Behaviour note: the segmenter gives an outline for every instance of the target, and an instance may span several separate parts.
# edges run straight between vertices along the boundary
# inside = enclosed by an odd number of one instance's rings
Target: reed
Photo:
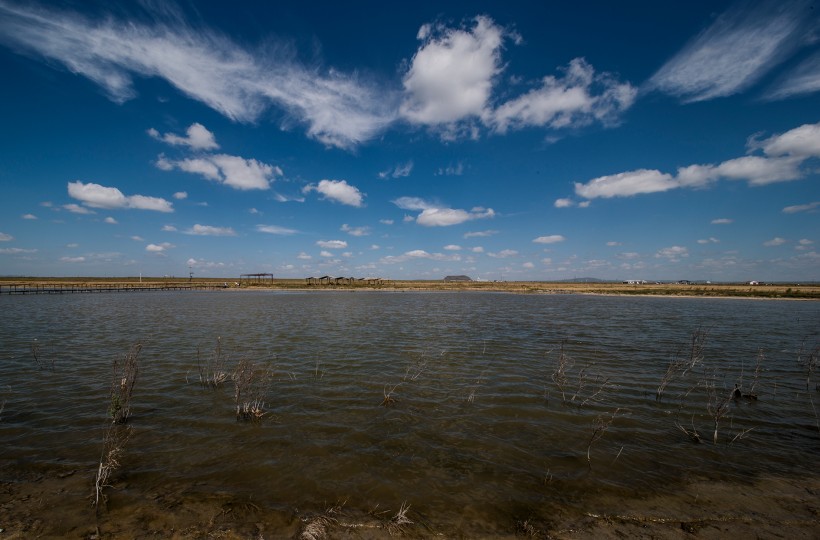
[[[586,455],[589,468],[591,469],[591,448],[597,441],[601,439],[612,424],[615,418],[621,409],[617,407],[614,411],[608,414],[601,414],[594,419],[592,425],[592,433],[588,442]]]
[[[407,513],[411,507],[405,500],[401,505],[396,514],[388,521],[387,526],[388,533],[391,535],[404,532],[405,526],[414,524],[407,516]]]
[[[679,376],[684,376],[704,361],[704,351],[709,331],[699,328],[692,333],[688,350],[685,356],[682,347],[678,349],[670,362],[664,375],[661,380],[656,392],[656,400],[660,401],[664,391],[669,384]]]
[[[225,367],[226,362],[226,358],[223,352],[221,341],[221,337],[217,337],[216,344],[213,350],[204,359],[199,346],[197,349],[197,356],[200,382],[203,386],[216,389],[228,379],[228,374]]]
[[[272,369],[267,366],[256,364],[245,358],[240,358],[231,377],[234,383],[235,408],[237,420],[260,420],[265,414],[265,398],[273,374]]]
[[[590,373],[590,369],[594,364],[575,370],[575,362],[565,351],[565,339],[560,344],[555,368],[550,378],[560,391],[563,405],[575,405],[581,408],[591,402],[601,401],[602,394],[610,387],[610,379],[599,374]],[[545,398],[549,395],[545,387]]]
[[[138,362],[138,355],[142,348],[141,344],[137,343],[131,347],[130,351],[124,355],[121,362],[114,360],[112,367],[113,371],[110,392],[110,399],[109,414],[114,424],[121,424],[127,422],[131,411],[131,399],[139,371]]]

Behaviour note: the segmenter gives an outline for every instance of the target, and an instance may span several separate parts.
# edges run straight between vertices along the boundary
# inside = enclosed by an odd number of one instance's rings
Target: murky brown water
[[[223,291],[10,297],[0,298],[0,423],[0,475],[5,483],[40,481],[71,473],[64,501],[66,512],[77,513],[73,498],[91,493],[105,428],[112,363],[138,341],[143,345],[130,425],[134,431],[108,494],[110,511],[146,515],[162,510],[176,515],[177,522],[145,519],[144,530],[203,522],[230,511],[235,523],[255,523],[265,512],[269,531],[293,534],[301,522],[339,502],[362,523],[388,519],[406,502],[418,534],[480,536],[513,533],[522,520],[546,523],[605,501],[616,511],[619,499],[649,497],[684,489],[695,478],[750,485],[760,478],[815,477],[820,440],[813,405],[820,408],[820,395],[798,360],[798,349],[818,342],[820,303],[709,299],[626,298],[475,293],[299,293]],[[236,421],[231,380],[214,390],[199,384],[197,349],[208,355],[220,335],[230,368],[242,357],[271,366],[274,375],[266,394],[266,415],[258,422]],[[698,328],[709,329],[702,362],[670,383],[659,403],[655,393],[671,359]],[[753,385],[757,400],[729,400],[718,425],[718,444],[713,444],[713,410],[737,382],[746,393]],[[562,340],[566,357],[564,391],[555,382]],[[696,445],[675,424],[698,431],[705,443]],[[35,338],[45,370],[36,368],[30,348]],[[68,531],[84,518],[72,515],[63,526]],[[762,349],[762,368],[755,377],[755,361]],[[391,388],[392,404],[381,406]]]

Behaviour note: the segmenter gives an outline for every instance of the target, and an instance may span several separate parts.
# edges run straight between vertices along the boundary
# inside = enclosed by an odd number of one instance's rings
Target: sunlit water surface
[[[0,424],[0,473],[8,479],[28,468],[73,467],[93,473],[99,459],[108,406],[112,362],[141,342],[140,367],[129,424],[134,429],[123,458],[124,491],[153,492],[163,486],[178,486],[190,493],[233,492],[260,506],[304,513],[341,501],[354,510],[397,509],[405,500],[432,530],[461,530],[465,523],[491,531],[512,519],[568,508],[582,509],[590,497],[633,497],[671,489],[695,477],[747,483],[759,475],[816,474],[818,443],[817,422],[797,352],[816,343],[820,317],[820,302],[457,293],[322,292],[304,293],[219,291],[0,297],[0,403],[6,401]],[[199,384],[199,359],[211,354],[219,336],[231,370],[241,357],[270,367],[274,373],[265,400],[266,415],[258,422],[236,421],[232,381],[215,390]],[[677,351],[686,357],[693,331],[709,331],[702,362],[669,384],[659,402],[655,391]],[[731,401],[718,426],[718,444],[713,444],[714,421],[708,410],[710,384],[721,397],[738,383],[759,399]],[[563,391],[555,382],[562,344],[566,363]],[[705,443],[697,445],[675,425],[700,433]],[[36,339],[44,369],[37,368],[30,349]],[[755,362],[762,351],[762,366],[755,378]]]

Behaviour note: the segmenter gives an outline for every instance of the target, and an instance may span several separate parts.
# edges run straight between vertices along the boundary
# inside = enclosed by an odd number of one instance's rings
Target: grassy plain
[[[184,278],[118,277],[103,278],[95,277],[76,277],[72,278],[0,278],[0,292],[4,293],[16,287],[110,287],[120,286],[124,288],[205,286],[235,289],[313,290],[374,290],[397,291],[489,291],[517,293],[564,294],[632,295],[797,299],[820,299],[820,283],[799,284],[789,283],[750,285],[744,283],[696,284],[683,284],[669,283],[632,285],[615,282],[582,282],[511,281],[497,282],[483,281],[461,282],[446,282],[442,280],[385,280],[378,282],[354,281],[350,283],[328,284],[309,284],[303,279],[238,280],[234,278],[198,278],[190,280]]]

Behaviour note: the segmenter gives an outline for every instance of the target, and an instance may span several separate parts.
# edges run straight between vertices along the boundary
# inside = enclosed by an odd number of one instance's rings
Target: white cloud
[[[104,220],[105,223],[112,224],[118,224],[117,220],[115,218],[111,217],[106,217]]]
[[[476,246],[469,249],[474,253],[484,253],[485,249],[481,246]]]
[[[465,233],[463,236],[465,239],[469,238],[478,237],[487,237],[492,236],[498,234],[499,231],[495,230],[487,230],[483,231],[478,231]]]
[[[219,269],[223,268],[227,266],[225,263],[221,262],[208,261],[201,259],[189,258],[186,263],[190,267],[201,269]]]
[[[403,80],[405,97],[400,107],[400,114],[411,123],[427,125],[452,124],[468,117],[478,117],[484,114],[491,94],[493,78],[501,71],[500,49],[505,35],[503,30],[487,17],[479,16],[474,19],[472,28],[453,29],[438,25],[425,25],[419,31],[418,38],[423,43],[412,59],[410,67]]]
[[[723,162],[714,169],[717,175],[732,180],[746,180],[751,186],[758,186],[778,182],[794,180],[799,178],[803,175],[799,170],[800,160],[789,157],[783,158],[769,158],[757,156],[746,156]]]
[[[790,156],[806,158],[813,157],[820,157],[820,122],[813,124],[805,124],[778,135],[775,135],[762,141],[757,141],[753,139],[750,143],[751,148],[761,148],[766,155],[773,156]]]
[[[575,204],[573,200],[568,198],[559,198],[554,201],[554,207],[557,208],[566,208],[571,207]]]
[[[22,219],[27,220],[36,220],[38,219],[36,215],[29,213],[21,216]]]
[[[0,254],[8,254],[12,255],[25,254],[35,253],[39,250],[35,249],[13,248],[0,248]]]
[[[65,256],[60,258],[60,262],[69,263],[79,263],[83,262],[87,259],[86,258],[82,256],[74,257]]]
[[[236,236],[235,231],[229,227],[219,227],[197,224],[194,225],[194,226],[184,231],[185,234],[203,236]]]
[[[415,197],[401,197],[393,201],[398,207],[404,210],[417,211],[421,212],[415,219],[417,224],[430,227],[435,226],[448,226],[460,224],[471,220],[491,218],[495,216],[495,212],[491,208],[487,209],[480,207],[475,207],[469,212],[462,209],[456,209],[448,208],[436,203],[429,202],[423,199]]]
[[[518,255],[518,251],[510,249],[506,249],[499,252],[491,252],[487,253],[488,256],[494,258],[504,258],[513,257]]]
[[[655,170],[638,169],[634,171],[599,177],[589,181],[585,184],[575,182],[575,193],[580,196],[589,199],[599,198],[626,197],[640,194],[662,192],[679,187],[671,175]]]
[[[782,212],[790,214],[794,213],[805,212],[811,212],[817,209],[820,205],[820,201],[816,201],[806,204],[789,206],[782,209]]]
[[[445,245],[443,249],[447,251],[459,251],[463,248],[462,247],[458,245],[451,244],[449,245]]]
[[[820,91],[820,53],[816,53],[808,58],[782,76],[774,88],[767,92],[766,97],[771,100],[775,100],[788,98],[799,95],[812,93]]]
[[[72,12],[26,4],[11,6],[4,4],[0,35],[18,51],[36,54],[63,64],[72,72],[86,77],[102,87],[113,101],[120,103],[136,97],[133,77],[159,77],[189,97],[201,102],[232,120],[255,123],[273,105],[284,111],[283,125],[292,125],[295,121],[306,126],[307,135],[327,145],[349,148],[373,137],[396,118],[397,98],[388,90],[366,81],[358,75],[299,63],[290,47],[268,43],[255,49],[237,44],[222,34],[201,25],[194,27],[187,23],[179,10],[168,5],[148,4],[149,14],[124,20],[110,15],[93,20]],[[150,17],[154,22],[142,22]]]
[[[218,154],[174,161],[170,160],[161,155],[156,163],[157,167],[163,170],[170,170],[174,168],[187,172],[203,176],[209,180],[215,181],[239,190],[266,190],[270,188],[270,183],[275,177],[283,174],[281,168],[250,159],[224,154]]]
[[[256,231],[270,234],[287,236],[288,235],[293,235],[299,232],[296,230],[274,225],[266,225],[260,224],[256,226]]]
[[[331,258],[334,256],[333,253],[330,252],[325,250],[323,250],[320,252],[320,256],[326,258]]]
[[[150,210],[169,213],[174,211],[171,203],[165,199],[140,195],[125,196],[119,189],[112,187],[107,187],[94,183],[84,183],[80,181],[68,182],[68,195],[91,208],[117,209],[121,208]],[[64,207],[73,212],[77,209],[71,210],[66,204]]]
[[[182,200],[187,199],[188,195],[187,192],[182,191],[180,192],[175,192],[173,195],[174,198],[178,200]]]
[[[370,233],[370,228],[365,226],[359,227],[352,227],[347,224],[343,224],[340,229],[341,231],[346,232],[352,236],[357,237],[368,236]]]
[[[538,237],[533,240],[534,243],[546,244],[550,244],[557,243],[565,241],[565,237],[561,235],[548,235],[546,236],[542,236]]]
[[[453,262],[461,260],[461,256],[457,254],[447,255],[439,253],[430,253],[424,250],[412,250],[398,256],[388,256],[380,259],[380,262],[384,264],[392,264],[401,263],[412,260],[425,259],[436,261],[444,261]]]
[[[390,178],[396,178],[405,177],[409,176],[412,171],[414,165],[412,160],[405,163],[396,165],[394,168],[385,171],[379,172],[378,176],[383,179]]]
[[[682,50],[655,73],[648,83],[648,87],[678,96],[688,103],[727,96],[744,91],[759,80],[771,69],[792,55],[801,45],[811,21],[805,2],[799,1],[739,3],[718,17],[712,25],[687,44]]]
[[[522,267],[526,269],[532,269],[535,267],[534,263],[530,262],[526,262],[522,264]]]
[[[783,245],[787,241],[783,238],[779,237],[776,237],[763,243],[763,245],[767,247],[771,247]]]
[[[612,74],[604,73],[596,74],[594,68],[582,58],[574,58],[567,67],[563,77],[546,76],[542,80],[540,86],[519,97],[500,105],[492,114],[492,123],[496,131],[504,134],[509,128],[538,127],[549,127],[555,129],[582,126],[597,121],[607,125],[616,125],[621,114],[633,104],[637,95],[637,89],[628,83],[619,83]]]
[[[329,180],[325,179],[316,184],[309,184],[303,188],[303,193],[307,193],[315,191],[321,194],[324,198],[350,206],[359,207],[363,206],[363,199],[364,195],[355,187],[347,183],[347,180]]]
[[[734,219],[724,218],[716,218],[718,219],[713,219],[710,224],[716,224],[720,225],[725,224],[729,224],[733,223]]]
[[[346,241],[338,240],[331,240],[327,241],[322,240],[315,242],[319,247],[327,249],[342,249],[347,248],[348,245]]]
[[[297,256],[297,259],[304,260],[311,260],[312,258],[311,256],[304,252],[300,252]]]
[[[172,244],[166,242],[161,244],[148,244],[145,249],[147,252],[154,253],[162,253],[167,250],[176,247]]]
[[[720,242],[717,238],[713,237],[711,237],[707,239],[701,239],[697,240],[697,243],[702,244],[718,243]]]
[[[0,232],[0,242],[6,242],[11,241],[15,238],[13,236],[6,233],[4,233]]]
[[[461,176],[464,171],[464,164],[460,161],[454,164],[450,164],[446,167],[440,168],[434,173],[439,176],[443,175],[448,176]]]
[[[167,232],[177,232],[177,228],[175,226],[171,225],[164,225],[161,230]]]
[[[95,214],[96,213],[87,208],[73,203],[69,203],[62,206],[65,209],[72,213],[83,215]]]
[[[613,241],[609,241],[605,244],[610,247],[621,246],[622,244],[621,242]]]
[[[154,138],[175,146],[179,145],[188,147],[195,150],[209,150],[218,149],[219,147],[212,132],[211,132],[200,123],[194,123],[187,128],[185,137],[169,133],[161,136],[156,129],[150,128],[147,133]]]
[[[392,225],[394,224],[394,220],[390,219],[383,219],[379,220],[379,222],[385,225]]]
[[[657,258],[664,258],[672,262],[679,262],[681,259],[689,256],[688,250],[686,247],[678,246],[671,246],[673,247],[664,248],[658,251],[655,256]]]
[[[139,242],[144,242],[144,238],[141,237],[137,235],[134,235],[130,237],[130,239]]]

